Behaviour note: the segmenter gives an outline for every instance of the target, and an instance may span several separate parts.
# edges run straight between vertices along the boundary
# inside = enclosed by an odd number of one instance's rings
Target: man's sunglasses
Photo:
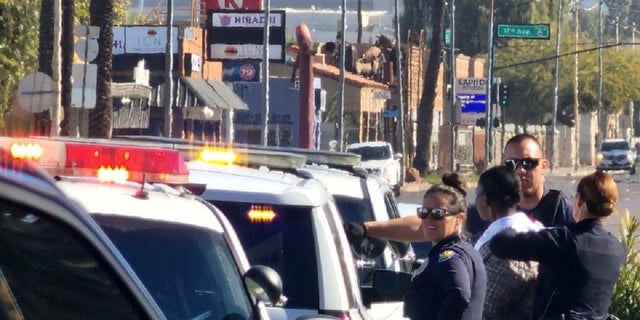
[[[450,215],[451,215],[449,211],[447,209],[441,208],[434,208],[418,207],[417,210],[417,216],[422,219],[427,219],[430,215],[433,219],[438,220],[442,220],[445,216]]]
[[[525,170],[529,170],[535,168],[539,165],[541,159],[531,158],[514,159],[516,158],[513,159],[508,159],[504,160],[504,165],[512,169],[516,169],[518,166],[522,166]]]

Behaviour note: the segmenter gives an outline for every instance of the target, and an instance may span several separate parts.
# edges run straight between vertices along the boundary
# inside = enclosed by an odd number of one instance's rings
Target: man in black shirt
[[[544,189],[544,178],[549,166],[548,160],[544,158],[542,148],[536,137],[523,133],[514,136],[507,141],[503,154],[503,164],[516,170],[521,182],[521,198],[518,205],[518,209],[547,226],[561,226],[574,223],[572,200],[560,191]],[[470,204],[467,213],[466,228],[472,242],[476,241],[486,229],[490,222],[481,220],[474,204]]]

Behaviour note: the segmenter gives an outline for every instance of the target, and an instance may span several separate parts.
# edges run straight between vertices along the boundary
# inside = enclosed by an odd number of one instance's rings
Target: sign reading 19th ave
[[[545,40],[550,38],[549,24],[522,24],[518,25],[504,24],[498,24],[498,38],[509,38],[532,39],[545,39]]]

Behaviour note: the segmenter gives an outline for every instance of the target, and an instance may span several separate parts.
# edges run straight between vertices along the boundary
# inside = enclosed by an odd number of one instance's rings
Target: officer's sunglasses
[[[417,210],[417,216],[422,219],[427,219],[430,215],[433,219],[437,220],[441,220],[445,218],[444,217],[448,215],[452,215],[447,209],[441,208],[434,208],[418,207]]]
[[[504,165],[507,167],[515,170],[518,166],[522,166],[525,170],[530,170],[535,168],[539,165],[540,161],[540,159],[532,158],[525,158],[519,159],[511,158],[513,159],[508,159],[504,160]]]

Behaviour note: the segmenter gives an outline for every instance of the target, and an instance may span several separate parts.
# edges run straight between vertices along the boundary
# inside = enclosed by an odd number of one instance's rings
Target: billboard
[[[167,26],[113,26],[113,55],[126,54],[146,54],[165,53],[167,42]],[[172,49],[174,54],[178,53],[178,38],[179,31],[178,27],[172,27]]]
[[[234,82],[240,81],[249,82],[260,82],[260,71],[261,63],[254,61],[223,61],[223,81]]]
[[[264,11],[255,11],[209,10],[207,16],[207,44],[208,60],[262,60],[263,54],[265,15]],[[285,11],[281,10],[270,11],[269,24],[269,60],[277,62],[285,62],[285,26]]]
[[[262,0],[206,0],[206,9],[209,10],[262,10]]]

